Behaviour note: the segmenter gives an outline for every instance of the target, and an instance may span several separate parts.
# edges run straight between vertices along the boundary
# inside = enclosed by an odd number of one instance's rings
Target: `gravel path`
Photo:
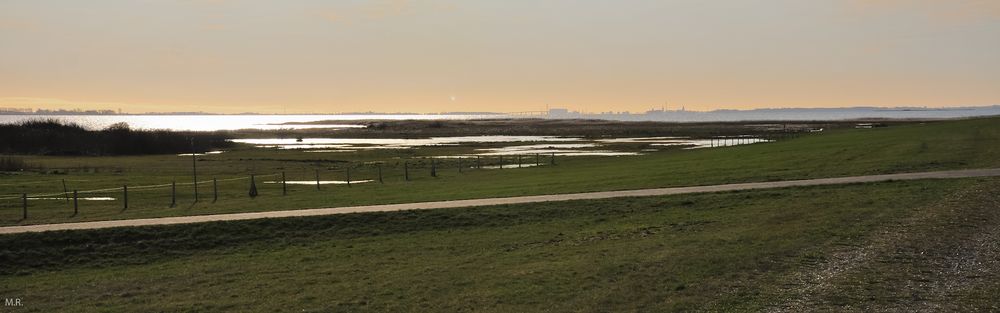
[[[458,200],[396,204],[275,211],[259,212],[136,219],[18,226],[0,227],[0,234],[69,230],[193,223],[271,218],[295,217],[367,212],[375,212],[432,209],[498,205],[558,201],[668,195],[758,189],[874,182],[897,180],[938,179],[1000,176],[1000,168],[892,174],[765,182],[682,187],[563,194]]]

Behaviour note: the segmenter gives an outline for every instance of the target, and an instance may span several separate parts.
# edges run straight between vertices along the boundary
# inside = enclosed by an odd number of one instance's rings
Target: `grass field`
[[[904,181],[716,193],[344,215],[6,235],[0,237],[0,297],[17,297],[25,304],[18,311],[238,311],[242,312],[415,311],[760,311],[988,311],[1000,308],[995,296],[1000,283],[1000,178]],[[635,157],[558,159],[558,164],[532,168],[459,172],[444,165],[434,179],[418,163],[411,182],[404,182],[394,159],[462,153],[471,147],[437,147],[398,151],[374,151],[345,155],[339,160],[320,160],[304,152],[246,149],[202,157],[203,176],[233,176],[251,169],[263,173],[283,170],[309,180],[317,167],[326,175],[343,174],[345,161],[385,161],[386,183],[335,187],[291,186],[290,195],[282,197],[276,185],[261,185],[262,196],[249,200],[243,181],[227,182],[220,202],[191,204],[189,190],[181,194],[178,208],[168,208],[169,195],[142,196],[159,191],[137,191],[130,209],[87,203],[76,218],[68,216],[65,204],[34,208],[28,220],[19,222],[17,203],[5,204],[3,217],[6,224],[287,209],[309,207],[756,181],[1000,166],[1000,118],[917,124],[865,130],[840,130],[773,143],[713,149],[663,151]],[[29,159],[49,173],[22,173],[3,177],[4,189],[45,190],[28,182],[63,179],[92,188],[129,184],[152,184],[184,175],[187,158],[172,156]],[[351,165],[355,179],[367,178],[364,165]]]
[[[1000,166],[1000,118],[980,119],[913,124],[877,129],[841,129],[765,144],[694,150],[671,150],[626,157],[566,157],[557,159],[557,165],[505,170],[469,170],[458,174],[456,160],[438,160],[438,178],[429,177],[429,160],[421,157],[466,153],[476,146],[450,147],[431,147],[403,150],[377,150],[335,155],[248,148],[199,157],[199,177],[203,180],[219,177],[220,201],[210,202],[211,183],[200,184],[202,201],[193,203],[189,158],[170,155],[130,157],[30,157],[26,161],[43,170],[0,176],[0,192],[6,199],[0,201],[0,225],[28,224],[306,208],[508,196],[793,179]],[[314,186],[291,185],[288,196],[281,196],[280,184],[258,184],[261,195],[254,200],[247,196],[249,174],[272,175],[285,171],[289,180],[313,180],[318,169],[323,179],[344,179],[348,167],[354,180],[377,178],[376,168],[370,162],[383,162],[385,183],[355,184],[351,187],[326,185],[318,192]],[[34,200],[29,205],[29,219],[22,220],[20,193],[37,194],[62,193],[61,179],[66,179],[69,189],[85,190],[131,186],[128,209],[123,209],[120,189],[86,195],[115,197],[116,201],[81,201],[79,214],[73,215],[72,205],[62,200]],[[177,206],[172,208],[169,183],[177,180]],[[403,161],[409,162],[412,181],[403,181]],[[134,188],[142,185],[164,185],[154,189]],[[276,180],[275,175],[260,180]],[[534,162],[530,155],[525,162]]]
[[[76,311],[219,311],[261,312],[398,311],[488,311],[680,311],[696,309],[743,311],[786,307],[785,299],[802,289],[799,277],[826,266],[848,252],[865,247],[887,232],[910,229],[906,250],[890,245],[872,251],[869,260],[849,259],[862,266],[828,278],[828,288],[844,288],[847,292],[824,294],[805,308],[837,310],[866,310],[858,304],[894,306],[909,301],[903,297],[935,300],[933,291],[898,292],[912,269],[923,269],[924,286],[934,284],[935,263],[919,268],[924,248],[958,244],[980,234],[997,233],[1000,217],[993,195],[1000,190],[1000,178],[878,183],[675,196],[563,202],[522,205],[282,219],[1,236],[0,295],[23,298],[25,312]],[[986,272],[969,284],[948,290],[963,297],[946,302],[958,308],[987,308],[998,304],[985,290],[999,290],[995,272]],[[875,255],[910,260],[889,265]],[[932,226],[911,222],[923,216]],[[891,254],[913,250],[905,256]]]

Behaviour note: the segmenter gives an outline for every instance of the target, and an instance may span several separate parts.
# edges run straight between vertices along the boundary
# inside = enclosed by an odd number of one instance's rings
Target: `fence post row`
[[[79,190],[73,190],[72,194],[73,216],[79,215]],[[129,208],[128,185],[122,185],[122,204],[123,210]],[[176,180],[171,182],[171,200],[170,207],[175,207],[177,203]],[[22,193],[22,218],[27,220],[28,198],[26,193]],[[255,179],[255,175],[251,173],[250,178],[251,181],[249,195],[252,198],[258,195]],[[212,179],[213,195],[213,203],[218,201],[218,179],[213,177]],[[287,187],[286,172],[281,171],[282,189],[282,195],[287,195],[288,192]],[[379,183],[384,183],[382,164],[378,162],[377,167]],[[69,203],[70,195],[65,179],[62,179],[65,200]],[[436,166],[436,158],[431,158],[431,177],[437,177]],[[345,168],[346,186],[351,187],[351,177],[350,168]],[[315,170],[316,186],[317,190],[321,190],[321,182],[318,169]],[[408,162],[404,162],[404,180],[410,181],[409,173]],[[458,169],[461,174],[464,170],[464,158],[458,157]],[[477,155],[475,161],[474,168],[478,169],[482,168],[481,156]],[[724,142],[727,138],[711,138],[711,146],[717,146],[716,141]],[[498,155],[498,166],[501,170],[504,166],[503,155]],[[522,155],[516,155],[518,168],[523,167]],[[538,166],[541,162],[539,153],[535,153],[535,165]],[[550,164],[555,165],[555,153],[550,153]],[[741,138],[732,138],[732,141],[739,142]],[[751,139],[744,139],[744,142],[750,143]],[[195,188],[197,188],[197,181],[194,182]],[[199,201],[196,194],[195,202]]]

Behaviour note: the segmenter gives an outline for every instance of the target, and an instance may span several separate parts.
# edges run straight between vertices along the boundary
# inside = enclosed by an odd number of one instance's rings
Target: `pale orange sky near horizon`
[[[664,106],[699,110],[777,107],[918,106],[938,107],[1000,105],[1000,1],[976,0],[770,0],[762,1],[544,0],[476,1],[433,0],[329,1],[203,0],[150,1],[42,1],[8,0],[0,3],[0,107],[41,108],[121,109],[127,112],[201,111],[218,113],[413,112],[475,111],[511,112],[544,110],[547,106],[586,111],[641,111]]]

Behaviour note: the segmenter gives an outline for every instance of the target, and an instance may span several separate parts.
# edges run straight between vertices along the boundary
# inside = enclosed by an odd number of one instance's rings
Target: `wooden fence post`
[[[123,210],[128,208],[128,192],[127,185],[123,185]]]
[[[69,203],[69,196],[65,179],[62,179],[62,184],[64,191],[64,196],[67,203]]]
[[[28,216],[27,214],[27,210],[28,206],[27,197],[26,193],[23,193],[22,196],[22,208],[23,206],[22,213],[22,220],[26,220]]]
[[[476,169],[481,169],[480,155],[479,157],[477,154],[476,159]]]
[[[408,168],[408,162],[405,162],[404,160],[404,177],[405,181],[409,181]]]
[[[320,182],[319,171],[318,169],[316,170],[315,171],[316,189],[319,190],[320,190]]]
[[[459,173],[462,173],[463,170],[462,161],[463,158],[459,157],[458,160],[458,169]]]
[[[503,155],[500,155],[499,158],[499,169],[503,169]]]
[[[346,170],[346,183],[347,187],[351,187],[351,180],[350,171],[350,167],[347,167]]]
[[[78,191],[74,189],[73,194],[73,200],[74,214],[72,215],[76,216],[78,213],[78,194],[77,196]]]
[[[176,204],[176,181],[172,181],[171,188],[171,203],[170,207],[174,207]]]
[[[380,184],[384,183],[383,178],[382,172],[382,168],[381,163],[379,163],[377,164],[378,174],[378,179]]]
[[[434,158],[431,158],[431,176],[433,177],[437,177],[436,170],[436,163]]]
[[[218,197],[217,180],[216,178],[213,178],[213,203],[217,201]]]
[[[283,196],[287,195],[287,189],[286,180],[286,176],[284,171],[281,172],[282,186],[282,194]]]
[[[250,189],[248,194],[251,198],[255,198],[258,194],[258,191],[255,182],[255,176],[256,175],[252,174],[250,175],[251,181]]]
[[[535,166],[539,166],[540,164],[540,157],[538,153],[535,153]]]
[[[197,154],[195,151],[194,139],[192,136],[191,141],[191,146],[192,164],[193,184],[194,198],[194,202],[198,202],[199,200],[198,182],[197,177],[196,160],[197,162]]]
[[[522,167],[521,156],[522,155],[517,155],[517,162],[518,168],[521,168]]]
[[[555,153],[553,152],[552,151],[550,161],[551,165],[555,165],[556,164],[555,157]]]

